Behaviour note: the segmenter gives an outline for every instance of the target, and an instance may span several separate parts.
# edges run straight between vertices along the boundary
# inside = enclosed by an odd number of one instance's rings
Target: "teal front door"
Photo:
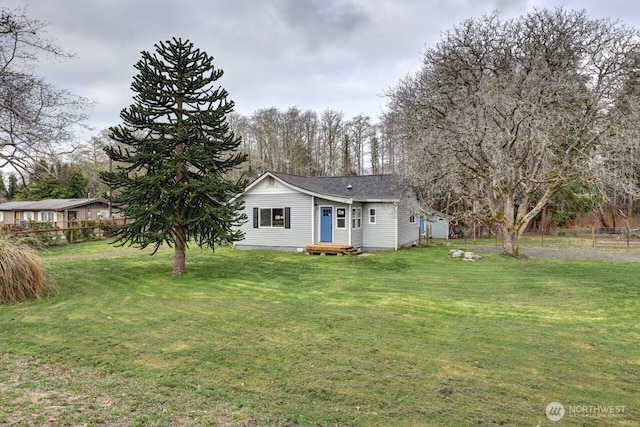
[[[334,209],[330,206],[321,206],[320,231],[320,242],[332,242],[332,238],[333,232],[332,228],[333,224],[332,215]]]

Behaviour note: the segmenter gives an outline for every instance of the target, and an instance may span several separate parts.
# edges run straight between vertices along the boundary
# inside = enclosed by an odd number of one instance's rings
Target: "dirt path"
[[[522,254],[527,257],[534,258],[560,259],[573,260],[592,260],[616,262],[640,262],[640,250],[636,249],[618,249],[596,248],[552,247],[526,247],[522,249]],[[480,254],[501,253],[501,247],[497,246],[465,245],[466,249]]]

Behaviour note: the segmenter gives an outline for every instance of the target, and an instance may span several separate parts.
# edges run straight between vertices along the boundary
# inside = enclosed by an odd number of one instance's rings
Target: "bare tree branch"
[[[10,10],[2,8],[0,12],[0,167],[10,166],[22,175],[40,159],[55,156],[63,151],[62,146],[73,139],[73,129],[86,118],[86,112],[90,102],[83,98],[74,96],[64,90],[57,89],[35,74],[36,66],[42,55],[58,59],[67,59],[73,56],[60,48],[51,40],[44,37],[46,24],[38,20],[27,16],[25,9]]]

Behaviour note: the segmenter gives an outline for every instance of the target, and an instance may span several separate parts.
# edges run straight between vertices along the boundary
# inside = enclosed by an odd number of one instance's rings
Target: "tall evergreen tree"
[[[3,175],[1,171],[0,172],[0,199],[5,199],[7,194],[7,190]]]
[[[9,177],[8,178],[8,187],[6,192],[6,196],[7,200],[13,200],[20,189],[20,185],[18,181],[18,178],[15,173],[10,173]]]
[[[25,200],[42,200],[51,198],[56,199],[83,198],[88,197],[88,189],[89,180],[77,166],[63,163],[58,163],[50,165],[43,161],[37,163],[32,173],[30,174],[28,186],[19,191],[19,198]]]
[[[135,66],[138,72],[133,81],[134,103],[119,114],[125,124],[109,129],[111,138],[118,143],[104,149],[115,166],[113,171],[101,173],[103,181],[113,189],[112,202],[125,205],[124,213],[131,220],[117,231],[120,245],[130,244],[143,248],[153,243],[156,251],[164,242],[174,248],[173,276],[186,274],[185,248],[191,242],[214,249],[214,244],[224,241],[237,241],[243,237],[237,227],[246,220],[246,215],[241,213],[242,203],[231,199],[244,189],[245,180],[230,181],[224,175],[245,161],[245,156],[237,151],[241,141],[230,131],[227,116],[233,111],[234,102],[227,100],[228,93],[220,87],[214,88],[213,84],[222,76],[223,71],[214,67],[212,57],[196,48],[190,41],[175,38],[155,45],[155,53],[142,52],[142,58]]]

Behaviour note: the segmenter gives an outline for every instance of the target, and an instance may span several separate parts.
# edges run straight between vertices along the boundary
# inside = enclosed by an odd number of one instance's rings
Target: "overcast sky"
[[[319,111],[329,108],[343,111],[348,119],[362,113],[376,119],[384,107],[383,91],[404,76],[420,67],[422,52],[438,43],[441,32],[466,19],[500,10],[503,18],[515,17],[536,8],[552,8],[563,5],[566,9],[586,9],[590,17],[618,19],[630,26],[640,27],[640,2],[636,0],[369,0],[19,0],[1,0],[0,6],[10,8],[27,6],[27,15],[48,22],[47,34],[63,48],[76,54],[76,58],[65,62],[41,62],[37,73],[56,86],[96,102],[88,124],[95,129],[90,135],[110,126],[120,124],[119,111],[131,103],[130,85],[142,50],[152,51],[158,41],[178,37],[189,40],[215,58],[215,66],[226,72],[218,82],[228,91],[239,113],[248,115],[257,109],[275,106],[283,110],[292,106]]]

